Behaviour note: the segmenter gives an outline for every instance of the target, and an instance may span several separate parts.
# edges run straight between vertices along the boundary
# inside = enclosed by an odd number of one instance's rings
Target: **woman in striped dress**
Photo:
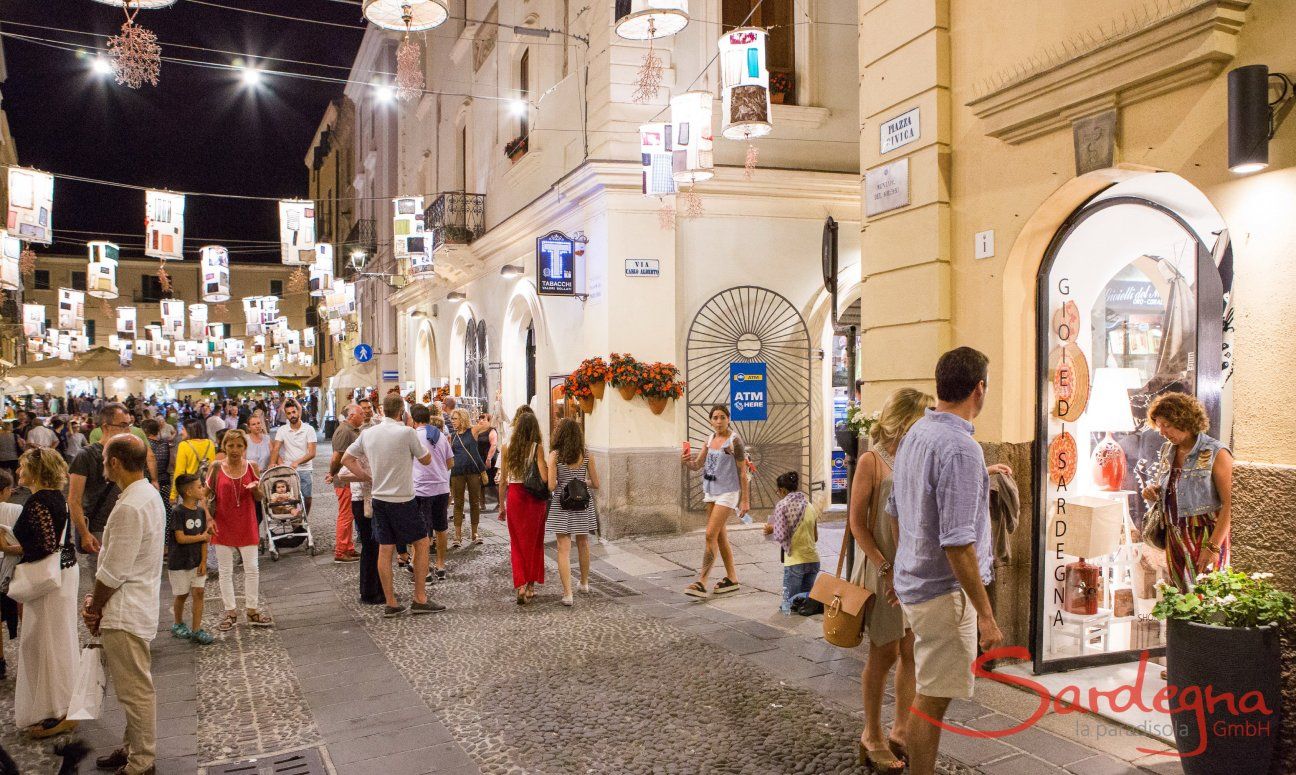
[[[576,421],[569,418],[561,421],[552,439],[548,460],[549,480],[553,485],[547,520],[549,526],[556,536],[558,568],[563,590],[562,605],[572,606],[574,602],[571,583],[570,553],[571,541],[575,536],[578,553],[580,578],[579,591],[589,593],[589,535],[597,533],[598,522],[593,493],[599,487],[597,469],[585,450],[581,425]],[[569,481],[582,480],[587,486],[588,499],[583,508],[573,510],[562,507],[563,496]]]

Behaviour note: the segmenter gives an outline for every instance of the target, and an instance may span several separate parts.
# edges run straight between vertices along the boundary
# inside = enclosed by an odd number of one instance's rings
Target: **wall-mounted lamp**
[[[1280,73],[1270,73],[1267,65],[1251,65],[1233,69],[1228,75],[1228,163],[1231,171],[1238,174],[1247,174],[1267,168],[1269,162],[1268,145],[1280,124],[1292,107],[1293,83],[1289,77]],[[1269,100],[1271,79],[1276,79],[1280,89],[1276,100]]]
[[[365,251],[357,249],[352,251],[349,257],[351,265],[356,271],[363,271],[368,259],[368,255]]]
[[[415,310],[410,313],[410,317],[416,319],[421,319],[427,317],[427,313],[421,310]]]
[[[500,271],[500,275],[505,279],[514,279],[522,276],[526,273],[523,267],[516,265],[504,265]]]
[[[446,297],[447,301],[456,303],[464,301],[466,298],[466,294],[459,291],[450,291]]]

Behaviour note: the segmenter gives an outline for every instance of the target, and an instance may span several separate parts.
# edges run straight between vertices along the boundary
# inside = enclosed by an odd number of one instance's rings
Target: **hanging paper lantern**
[[[122,8],[142,10],[155,10],[169,7],[175,4],[178,0],[96,0],[96,2],[107,5]]]
[[[393,198],[393,222],[394,256],[399,259],[408,257],[412,252],[424,252],[421,247],[426,236],[424,198],[419,196]]]
[[[116,313],[116,330],[118,337],[126,339],[134,339],[137,333],[137,309],[132,306],[122,306],[117,308]]]
[[[201,337],[205,330],[208,319],[208,308],[206,304],[190,304],[188,308],[189,314],[189,328],[191,336],[196,337]]]
[[[402,31],[422,31],[434,28],[444,23],[450,14],[442,0],[363,0],[363,16],[370,22],[383,29]]]
[[[23,316],[22,320],[24,335],[30,339],[45,336],[45,305],[25,303],[23,307]]]
[[[201,290],[202,301],[209,303],[222,303],[230,299],[230,283],[229,256],[226,248],[219,246],[204,246],[201,250],[200,270]]]
[[[52,240],[53,177],[49,174],[25,168],[8,167],[8,201],[7,224],[8,233],[28,243],[50,244]]]
[[[58,293],[59,304],[58,313],[58,328],[66,330],[79,329],[84,323],[84,308],[85,292],[64,288],[59,288]]]
[[[720,69],[722,77],[722,131],[725,138],[736,140],[749,139],[764,136],[772,130],[769,79],[766,61],[767,31],[757,28],[739,28],[723,34],[718,41]]]
[[[7,290],[21,290],[21,261],[22,247],[21,240],[11,235],[6,231],[0,229],[0,289]]]
[[[651,123],[640,126],[642,169],[642,192],[648,196],[664,196],[676,193],[677,189],[672,172],[672,125],[664,123]]]
[[[137,354],[144,356],[151,356],[153,352],[153,344],[147,339],[136,339],[134,342],[133,351]]]
[[[119,249],[117,245],[106,241],[92,241],[88,243],[89,260],[86,279],[88,296],[101,299],[116,299],[119,295],[116,276],[119,256]]]
[[[302,331],[302,346],[313,351],[316,346],[316,330],[313,328],[307,328]]]
[[[712,96],[710,92],[694,90],[678,95],[671,100],[671,123],[674,129],[673,146],[673,178],[678,185],[692,184],[713,178],[714,172],[712,121],[713,115]]]
[[[615,0],[615,33],[622,38],[632,40],[648,40],[672,36],[683,30],[689,22],[688,7],[687,0]]]
[[[160,191],[151,190],[146,192],[146,232],[145,255],[163,260],[183,260],[183,244],[185,199],[184,195]]]
[[[163,324],[162,329],[164,337],[168,339],[177,340],[184,337],[185,314],[185,304],[182,300],[174,299],[165,299],[160,301],[160,311]]]
[[[281,259],[283,264],[293,266],[308,266],[313,263],[315,256],[315,206],[313,202],[301,200],[284,200],[279,203],[281,238]]]
[[[261,334],[263,330],[263,321],[261,309],[262,297],[247,297],[243,299],[243,304],[245,319],[245,330],[247,335],[251,336]]]
[[[316,257],[310,271],[309,286],[309,292],[312,297],[324,297],[331,287],[334,275],[334,258],[333,245],[326,243],[319,243],[316,247]]]

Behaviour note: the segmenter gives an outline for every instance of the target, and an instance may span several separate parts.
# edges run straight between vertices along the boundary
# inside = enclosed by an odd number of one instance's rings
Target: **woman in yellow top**
[[[178,444],[171,493],[171,497],[174,501],[178,492],[175,482],[180,476],[187,474],[199,475],[204,463],[213,463],[217,458],[215,444],[207,437],[203,421],[191,420],[184,424],[185,439]]]
[[[820,570],[820,559],[816,548],[817,534],[817,511],[804,492],[799,490],[799,474],[793,471],[784,473],[777,478],[776,485],[780,499],[764,529],[782,548],[784,570],[783,595],[780,611],[785,614],[791,613],[794,598],[799,595],[808,595]]]

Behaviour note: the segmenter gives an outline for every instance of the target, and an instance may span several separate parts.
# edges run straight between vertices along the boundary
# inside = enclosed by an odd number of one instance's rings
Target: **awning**
[[[50,358],[25,364],[9,370],[6,376],[27,379],[35,378],[60,379],[72,377],[86,379],[113,378],[157,379],[180,378],[194,374],[193,369],[181,367],[147,356],[135,355],[129,365],[122,366],[119,351],[105,347],[95,347],[70,359]]]
[[[171,387],[176,390],[198,390],[228,388],[273,387],[279,386],[279,381],[272,377],[225,366],[221,366],[194,374],[188,378],[172,383]]]

